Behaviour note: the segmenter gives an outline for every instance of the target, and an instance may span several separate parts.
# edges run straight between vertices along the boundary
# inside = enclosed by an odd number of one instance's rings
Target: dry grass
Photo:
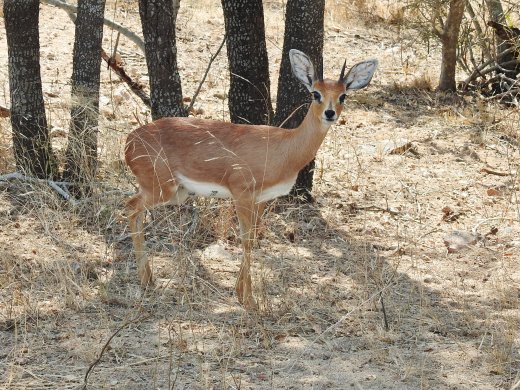
[[[330,2],[326,22],[325,73],[335,75],[346,56],[348,64],[376,55],[382,64],[370,89],[351,96],[342,120],[331,132],[317,158],[314,206],[297,206],[275,201],[267,212],[253,267],[255,291],[261,306],[260,313],[247,313],[235,302],[234,287],[241,252],[237,237],[237,225],[230,202],[199,200],[184,206],[159,208],[147,214],[147,241],[157,282],[151,292],[139,289],[123,207],[125,198],[134,191],[133,179],[120,162],[124,137],[137,123],[149,121],[149,112],[103,69],[100,145],[100,170],[93,197],[71,206],[45,184],[13,182],[0,184],[0,387],[8,389],[79,388],[89,368],[89,388],[292,389],[311,388],[512,388],[520,382],[520,274],[518,267],[520,242],[519,155],[520,111],[484,102],[432,93],[432,72],[439,58],[413,43],[403,48],[387,28],[392,12],[383,15],[382,26],[349,23],[359,16],[385,9],[386,2],[357,2],[346,11],[344,2]],[[44,85],[49,122],[54,130],[53,145],[60,155],[66,144],[69,103],[68,76],[56,69],[69,69],[72,31],[66,16],[44,4],[40,28],[57,36],[55,40],[42,42]],[[186,95],[191,96],[222,31],[221,11],[212,2],[203,2],[206,13],[188,5],[180,11],[179,59]],[[228,119],[227,102],[219,97],[228,90],[225,52],[216,61],[195,107],[204,110],[201,116]],[[272,80],[276,80],[283,41],[281,3],[274,1],[265,4]],[[486,238],[449,255],[442,240],[453,231],[474,231]],[[134,79],[147,80],[144,59],[129,43],[122,41],[121,52]],[[0,120],[0,173],[11,172],[9,122]],[[110,14],[128,26],[139,26],[134,3],[125,2],[122,10]],[[393,145],[411,142],[403,154],[390,154]],[[507,176],[481,172],[484,166]],[[114,41],[107,30],[106,49]],[[445,206],[454,211],[447,218]],[[384,313],[390,328],[385,330]]]

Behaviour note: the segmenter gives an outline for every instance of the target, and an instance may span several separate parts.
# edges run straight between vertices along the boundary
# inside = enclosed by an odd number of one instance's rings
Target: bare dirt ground
[[[126,134],[150,116],[146,108],[104,67],[101,103],[99,180],[95,196],[72,206],[47,186],[16,182],[0,183],[0,387],[7,389],[61,389],[81,387],[88,372],[88,388],[99,389],[362,389],[468,389],[517,388],[520,380],[520,273],[519,110],[464,98],[447,97],[418,87],[437,77],[439,58],[438,47],[427,52],[420,44],[384,21],[385,7],[378,8],[384,19],[370,18],[339,1],[329,1],[326,15],[325,74],[336,78],[345,57],[349,65],[369,57],[379,57],[381,66],[368,89],[351,95],[340,123],[333,128],[317,157],[314,194],[318,202],[307,207],[274,203],[264,217],[263,237],[254,253],[254,284],[262,309],[258,314],[247,313],[235,302],[234,287],[241,251],[235,232],[237,225],[230,202],[198,200],[192,205],[154,210],[148,218],[147,239],[157,282],[154,290],[144,293],[139,288],[127,226],[122,214],[125,197],[134,192],[133,177],[122,167],[121,154]],[[65,13],[51,6],[41,5],[41,58],[46,106],[56,154],[60,157],[66,144],[74,27]],[[185,96],[192,96],[209,59],[220,43],[223,31],[222,12],[216,1],[182,2],[178,25],[179,59]],[[227,120],[227,62],[224,50],[213,65],[195,105],[199,116]],[[283,2],[266,1],[266,23],[274,97],[283,40]],[[123,37],[119,48],[128,72],[135,80],[148,81],[143,54]],[[107,16],[140,33],[136,3],[123,1],[108,4]],[[14,171],[8,119],[0,119],[0,174]],[[0,29],[0,104],[9,106],[5,29]],[[107,27],[103,45],[109,53],[116,35]],[[466,234],[473,243],[458,248],[454,239]]]

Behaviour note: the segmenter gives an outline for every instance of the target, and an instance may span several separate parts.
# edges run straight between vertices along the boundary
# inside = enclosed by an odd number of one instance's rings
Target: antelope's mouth
[[[322,120],[327,123],[332,123],[336,122],[337,118],[336,116],[332,117],[323,117]]]

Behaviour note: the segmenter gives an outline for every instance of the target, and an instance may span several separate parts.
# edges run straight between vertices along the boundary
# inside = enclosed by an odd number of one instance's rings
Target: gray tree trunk
[[[74,186],[71,190],[75,196],[90,194],[91,184],[96,175],[97,167],[97,143],[99,108],[100,73],[105,0],[79,0],[75,31],[75,40],[73,52],[72,97],[71,120],[64,174],[65,180],[73,182]]]
[[[56,174],[57,168],[52,151],[46,120],[39,60],[40,56],[39,31],[39,0],[5,0],[3,8],[8,48],[8,64],[11,106],[11,121],[13,132],[13,146],[17,169],[29,175],[33,175],[40,178],[51,178]]]
[[[438,90],[443,91],[456,91],[456,78],[457,48],[460,29],[461,24],[464,13],[465,4],[465,0],[451,0],[449,6],[449,10],[445,25],[441,35],[442,47],[442,56],[441,71]]]
[[[139,9],[145,45],[145,51],[150,83],[150,95],[152,106],[151,111],[153,120],[163,117],[183,116],[187,115],[183,102],[182,88],[177,63],[177,54],[175,28],[178,3],[171,0],[139,0]]]
[[[274,120],[275,124],[287,128],[296,128],[302,121],[306,114],[310,100],[310,96],[307,90],[293,75],[288,54],[290,49],[299,49],[309,56],[315,67],[318,77],[322,77],[323,65],[324,23],[324,0],[287,0],[283,53],[278,82],[277,108]],[[311,193],[313,182],[313,175],[315,164],[313,159],[299,174],[291,195],[309,202],[313,200]]]
[[[500,0],[486,0],[486,4],[489,11],[491,20],[494,22],[502,24],[507,24],[505,18],[504,11]],[[514,61],[516,57],[516,52],[511,52],[511,53],[500,56],[498,62],[502,68],[506,70],[506,75],[514,79],[518,73],[518,67],[511,61]],[[497,34],[495,34],[495,38],[497,53],[497,55],[513,47],[511,42],[502,38]],[[510,65],[502,65],[506,63]]]
[[[235,123],[264,124],[271,124],[273,112],[270,94],[270,83],[267,51],[266,46],[263,5],[261,0],[222,0],[227,38],[227,51],[230,74],[229,105],[231,121]]]

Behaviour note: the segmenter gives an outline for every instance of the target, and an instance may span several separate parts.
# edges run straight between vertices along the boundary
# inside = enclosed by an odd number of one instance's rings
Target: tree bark
[[[270,92],[270,85],[268,59],[266,46],[263,5],[261,0],[222,0],[227,38],[227,51],[230,74],[229,107],[231,121],[235,123],[264,124],[271,124],[273,113]]]
[[[502,53],[508,50],[514,46],[509,33],[501,34],[498,30],[500,25],[502,25],[506,22],[501,0],[486,0],[486,4],[490,14],[491,23],[495,22],[493,25],[489,23],[487,24],[495,28],[495,40],[498,60],[498,64],[505,70],[505,74],[514,80],[520,71],[520,67],[512,62],[517,58],[519,49],[508,54],[500,55]],[[507,63],[510,65],[503,65]]]
[[[314,64],[318,78],[322,78],[323,66],[324,20],[324,0],[287,0],[283,53],[278,82],[277,108],[274,120],[275,124],[287,128],[295,128],[301,123],[306,114],[310,97],[307,90],[293,75],[288,54],[290,49],[298,49],[307,54]],[[315,163],[313,159],[299,174],[295,185],[291,192],[291,196],[300,198],[310,203],[313,199],[311,193]]]
[[[441,35],[442,47],[442,56],[441,71],[438,90],[443,91],[456,91],[456,77],[457,49],[459,34],[465,6],[464,0],[451,0],[449,6],[449,11],[443,31]]]
[[[186,116],[187,113],[183,103],[182,86],[177,64],[177,54],[175,28],[178,2],[170,0],[139,0],[139,8],[145,45],[145,51],[150,83],[151,113],[154,120],[164,117],[181,116]]]
[[[75,196],[88,195],[91,191],[91,185],[96,176],[97,166],[97,144],[99,105],[100,74],[105,0],[79,0],[75,31],[75,39],[73,53],[72,96],[71,120],[64,174],[64,179],[75,184],[70,190]]]
[[[44,178],[52,178],[58,169],[53,154],[46,120],[39,60],[40,56],[39,31],[39,0],[5,0],[3,7],[8,49],[8,59],[11,111],[11,121],[13,132],[13,146],[17,169],[28,175]]]

